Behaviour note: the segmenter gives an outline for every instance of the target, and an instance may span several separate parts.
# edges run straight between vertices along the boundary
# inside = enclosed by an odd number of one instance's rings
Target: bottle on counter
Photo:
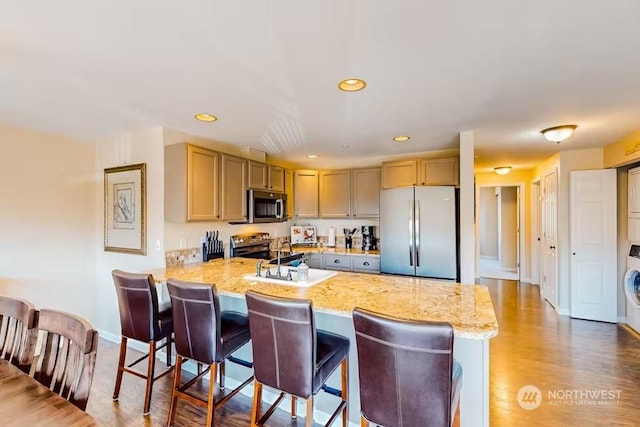
[[[304,262],[304,258],[301,263],[297,266],[298,280],[298,282],[304,282],[308,281],[309,275],[309,269],[308,265]]]

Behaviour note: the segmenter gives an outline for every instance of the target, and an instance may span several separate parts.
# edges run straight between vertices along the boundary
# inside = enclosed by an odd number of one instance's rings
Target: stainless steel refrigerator
[[[457,280],[457,232],[455,188],[448,186],[418,186],[380,190],[380,240],[379,247],[381,259],[381,272],[385,273]]]

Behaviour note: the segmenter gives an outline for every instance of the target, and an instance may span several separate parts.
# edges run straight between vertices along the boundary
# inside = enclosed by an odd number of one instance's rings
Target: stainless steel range
[[[270,245],[273,241],[269,233],[257,232],[259,233],[248,233],[236,235],[230,237],[230,257],[241,257],[248,258],[269,260],[269,263],[276,263],[278,255],[277,251],[270,251]],[[281,262],[284,264],[300,259],[305,254],[302,252],[293,252],[288,240],[280,242],[280,249],[283,246],[289,246],[290,252],[280,251]]]

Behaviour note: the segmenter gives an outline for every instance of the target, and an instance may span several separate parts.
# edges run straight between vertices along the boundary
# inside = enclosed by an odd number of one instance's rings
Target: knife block
[[[211,260],[220,258],[224,258],[224,250],[221,251],[211,252],[208,253],[206,249],[206,244],[203,244],[203,252],[202,250],[203,258],[203,262],[207,262]]]

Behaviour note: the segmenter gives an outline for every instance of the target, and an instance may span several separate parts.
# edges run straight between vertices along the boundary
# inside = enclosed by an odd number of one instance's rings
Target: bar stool
[[[448,427],[452,425],[458,406],[462,377],[462,368],[453,358],[453,326],[445,322],[428,322],[399,319],[357,308],[353,312],[358,357],[361,411],[361,425],[365,427],[372,423],[387,427],[411,427],[415,426]]]
[[[149,414],[152,391],[154,382],[170,373],[173,369],[171,362],[171,335],[173,331],[173,325],[170,302],[159,305],[157,295],[156,285],[152,275],[129,273],[118,270],[113,270],[112,275],[116,288],[118,299],[122,334],[118,367],[113,396],[114,401],[118,401],[123,375],[126,372],[146,380],[146,386],[144,406],[144,416]],[[149,352],[126,366],[125,365],[128,338],[148,343],[149,347]],[[155,377],[156,351],[166,347],[166,369]],[[130,368],[148,358],[147,374],[142,374]],[[164,343],[158,347],[157,343],[164,339]]]
[[[305,425],[309,427],[313,425],[313,398],[321,389],[342,399],[340,403],[325,426],[331,425],[342,412],[342,426],[347,426],[348,366],[349,340],[345,337],[316,329],[310,300],[290,299],[270,296],[249,290],[246,295],[253,350],[255,382],[251,426],[261,425],[269,418],[283,398],[285,393],[291,395],[292,403],[291,407],[292,417],[296,418],[296,397],[306,398],[306,420]],[[264,385],[277,389],[281,392],[274,404],[261,416],[262,390]],[[341,368],[341,390],[335,390],[324,384],[339,365]]]
[[[178,397],[207,408],[207,426],[214,426],[214,410],[223,405],[254,379],[253,375],[235,389],[216,402],[215,391],[217,364],[221,367],[220,377],[222,390],[224,374],[223,366],[225,359],[251,368],[252,364],[230,355],[250,341],[249,322],[246,315],[230,311],[221,311],[217,291],[213,284],[192,283],[168,278],[167,285],[172,304],[175,333],[176,359],[176,372],[174,378],[167,426],[173,425]],[[203,400],[185,391],[203,377],[208,372],[210,372],[208,399]],[[180,385],[182,364],[188,359],[198,362],[198,375],[183,385]],[[204,371],[200,372],[200,363],[208,365]]]

